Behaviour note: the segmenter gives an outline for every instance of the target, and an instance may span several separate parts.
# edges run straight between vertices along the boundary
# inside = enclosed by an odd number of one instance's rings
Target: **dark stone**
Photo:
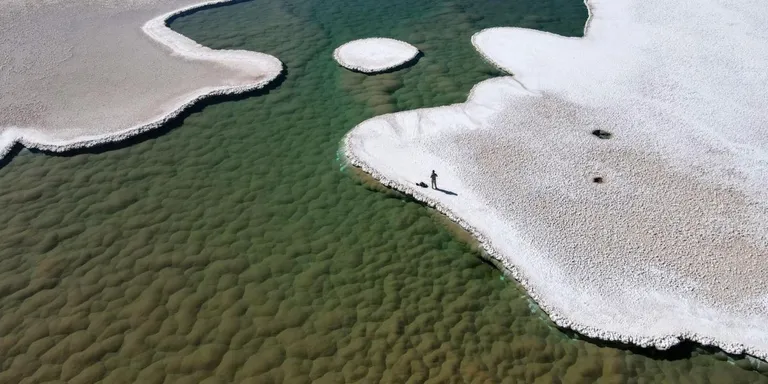
[[[612,137],[612,134],[609,132],[604,130],[598,129],[591,131],[592,134],[601,139],[608,139]]]

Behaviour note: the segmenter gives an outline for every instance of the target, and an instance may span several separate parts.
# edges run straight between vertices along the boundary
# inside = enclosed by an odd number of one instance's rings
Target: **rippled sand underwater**
[[[768,377],[751,369],[749,361],[686,345],[666,353],[602,346],[556,330],[516,284],[482,261],[470,239],[429,209],[371,183],[336,160],[339,140],[352,126],[376,114],[463,101],[472,84],[498,74],[473,51],[469,39],[472,33],[489,26],[515,25],[580,36],[587,10],[576,0],[512,2],[502,1],[252,1],[202,11],[176,20],[171,27],[205,45],[217,48],[245,48],[276,55],[286,64],[287,74],[283,82],[263,95],[201,107],[176,126],[129,144],[59,156],[22,151],[0,169],[0,334],[0,383],[72,382],[77,383],[381,382],[584,383],[741,383],[768,382]],[[330,58],[333,49],[347,40],[379,34],[410,42],[425,52],[415,66],[396,72],[370,77],[342,70]]]

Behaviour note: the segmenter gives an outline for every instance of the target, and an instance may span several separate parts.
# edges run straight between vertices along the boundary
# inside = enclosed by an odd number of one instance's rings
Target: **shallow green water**
[[[0,324],[0,384],[53,381],[169,383],[370,382],[666,382],[729,383],[768,382],[768,377],[743,368],[745,360],[732,361],[696,349],[652,356],[578,340],[557,330],[514,283],[478,259],[479,254],[449,231],[441,218],[420,205],[367,189],[336,160],[339,141],[352,126],[375,114],[462,101],[473,84],[499,74],[480,59],[469,43],[470,34],[488,26],[511,25],[538,28],[569,35],[580,35],[587,13],[577,0],[536,1],[253,1],[199,12],[176,20],[171,27],[209,47],[250,49],[274,54],[286,64],[287,75],[281,84],[264,95],[207,106],[168,133],[121,149],[63,157],[22,152],[0,171]],[[330,58],[333,48],[349,40],[379,35],[406,40],[426,53],[412,68],[369,77],[341,69]]]

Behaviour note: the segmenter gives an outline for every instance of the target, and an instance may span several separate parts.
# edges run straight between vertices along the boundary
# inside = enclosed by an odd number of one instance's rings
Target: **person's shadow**
[[[458,196],[458,194],[452,191],[447,190],[440,188],[435,188],[435,190],[442,192],[448,195],[454,196]]]
[[[436,190],[452,196],[458,196],[458,194],[452,191],[447,190],[439,188],[433,188]],[[428,186],[426,183],[422,182],[417,182],[416,185],[423,188],[427,188]]]

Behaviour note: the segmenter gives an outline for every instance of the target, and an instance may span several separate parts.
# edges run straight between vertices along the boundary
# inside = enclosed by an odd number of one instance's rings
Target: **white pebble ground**
[[[416,58],[419,52],[417,48],[405,42],[393,39],[376,37],[350,41],[338,47],[333,54],[334,59],[342,66],[349,69],[367,73],[373,73],[385,71],[405,64]]]
[[[685,338],[720,347],[726,351],[768,357],[768,86],[768,27],[763,21],[768,3],[760,0],[665,1],[661,0],[593,0],[587,4],[591,14],[583,38],[570,38],[521,28],[493,28],[476,33],[471,42],[485,58],[514,76],[491,79],[475,85],[466,103],[379,116],[361,123],[346,136],[343,145],[348,159],[388,185],[410,193],[442,210],[477,236],[489,252],[515,276],[558,324],[594,337],[665,349]],[[432,168],[438,173],[438,186],[455,194],[414,186],[417,181],[427,181]],[[598,128],[614,134],[603,140],[590,133]]]
[[[168,18],[201,6],[229,2],[225,0],[203,2],[196,0],[62,1],[9,0],[4,2],[0,15],[0,147],[1,158],[17,143],[40,149],[60,151],[117,140],[157,127],[195,102],[209,95],[241,93],[262,87],[278,76],[282,70],[282,63],[274,57],[258,52],[209,49],[171,30],[165,23]]]

